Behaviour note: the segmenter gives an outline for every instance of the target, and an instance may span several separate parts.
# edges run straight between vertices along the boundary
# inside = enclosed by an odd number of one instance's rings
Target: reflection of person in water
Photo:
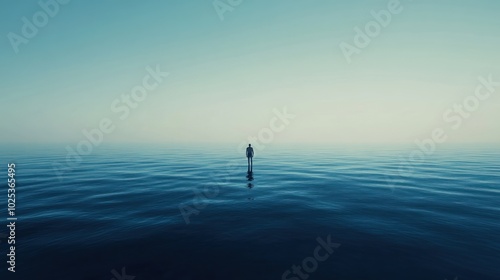
[[[247,174],[246,179],[247,177],[248,181],[253,181],[254,177],[253,179],[253,172],[252,171],[248,171]]]
[[[253,161],[254,151],[250,143],[249,145],[246,149],[246,154],[248,162],[248,171],[251,172],[252,172],[253,166]]]

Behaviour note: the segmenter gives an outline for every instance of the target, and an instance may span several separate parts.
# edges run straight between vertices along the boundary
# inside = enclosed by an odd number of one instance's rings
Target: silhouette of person
[[[250,143],[249,145],[246,149],[246,154],[248,162],[248,172],[252,172],[253,166],[253,161],[254,151]]]

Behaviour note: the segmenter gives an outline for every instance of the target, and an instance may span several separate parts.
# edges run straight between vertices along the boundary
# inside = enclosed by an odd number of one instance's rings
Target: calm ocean
[[[236,153],[234,145],[209,147],[125,145],[99,147],[58,178],[53,169],[54,163],[65,164],[65,145],[43,146],[19,146],[0,147],[0,175],[7,181],[7,163],[16,163],[16,273],[7,272],[7,239],[0,239],[1,279],[66,280],[103,279],[128,280],[247,279],[258,280],[275,279],[376,280],[445,280],[499,280],[500,274],[500,148],[466,146],[441,149],[409,167],[401,163],[415,147],[267,147],[263,151],[256,150],[252,180],[247,176],[246,157]],[[7,234],[7,196],[3,195],[2,212],[0,234]],[[3,193],[7,194],[7,184],[3,183]],[[336,243],[333,249],[325,243]]]

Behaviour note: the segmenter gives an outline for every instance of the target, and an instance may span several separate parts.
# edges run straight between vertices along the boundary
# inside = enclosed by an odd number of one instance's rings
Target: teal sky
[[[294,143],[357,143],[412,142],[429,136],[433,129],[440,127],[446,131],[450,142],[500,142],[500,87],[454,130],[454,122],[444,122],[442,114],[472,94],[479,84],[478,77],[492,75],[494,81],[500,81],[500,1],[453,1],[401,0],[403,12],[392,15],[392,22],[348,63],[339,47],[342,42],[353,44],[355,26],[362,28],[373,19],[370,11],[386,9],[389,1],[367,0],[337,1],[329,0],[293,1],[246,0],[225,14],[222,22],[210,0],[141,1],[121,0],[91,1],[73,0],[61,6],[58,13],[16,52],[8,38],[10,31],[21,36],[24,16],[31,21],[34,14],[41,9],[37,1],[9,1],[3,1],[0,17],[1,51],[0,142],[76,142],[83,138],[82,129],[96,129],[103,118],[110,118],[117,129],[105,136],[105,141],[138,142],[240,142],[268,127],[275,108],[280,110],[284,107],[296,116],[283,131],[275,133],[274,141]],[[157,67],[171,74],[123,120],[110,108],[113,101],[142,83],[148,67]]]

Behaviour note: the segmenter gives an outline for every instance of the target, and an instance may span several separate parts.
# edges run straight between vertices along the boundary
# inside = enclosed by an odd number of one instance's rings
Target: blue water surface
[[[399,280],[425,279],[500,280],[500,149],[492,146],[457,146],[442,148],[409,164],[406,159],[415,147],[376,147],[268,146],[256,152],[252,177],[248,176],[245,155],[237,153],[236,145],[191,146],[187,145],[120,145],[101,145],[79,160],[68,156],[64,145],[3,145],[0,156],[0,174],[7,182],[7,163],[16,163],[16,274],[7,272],[7,241],[1,238],[1,279],[81,280],[88,279],[142,280],[153,279],[258,279]],[[7,198],[5,194],[0,219],[7,225]],[[330,253],[320,243],[329,240],[340,245]],[[314,252],[319,245],[320,254],[327,260],[318,260]],[[1,226],[0,233],[7,234],[6,226]]]

